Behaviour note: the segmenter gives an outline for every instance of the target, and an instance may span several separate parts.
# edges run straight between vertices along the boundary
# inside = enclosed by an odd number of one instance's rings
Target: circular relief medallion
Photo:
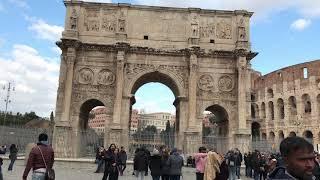
[[[106,85],[110,85],[114,83],[115,79],[115,76],[113,72],[107,69],[103,70],[101,70],[98,74],[98,84]]]
[[[79,73],[78,77],[79,83],[83,84],[87,84],[92,83],[93,79],[93,75],[94,75],[91,69],[88,68],[84,68],[80,70]]]
[[[214,81],[211,75],[205,74],[203,75],[201,75],[199,79],[198,84],[199,89],[203,90],[204,91],[209,91],[213,89],[214,87]]]
[[[228,92],[233,90],[234,86],[234,84],[233,79],[229,76],[226,75],[221,77],[220,78],[218,82],[218,86],[220,91]]]

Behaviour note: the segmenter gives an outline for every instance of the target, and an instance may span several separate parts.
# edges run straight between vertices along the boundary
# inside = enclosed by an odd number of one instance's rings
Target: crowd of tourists
[[[315,152],[312,143],[301,137],[288,137],[283,140],[280,145],[280,153],[276,154],[265,153],[257,151],[245,153],[244,155],[236,148],[229,151],[225,154],[220,154],[211,149],[209,150],[204,147],[200,147],[197,153],[192,154],[191,158],[193,159],[196,175],[196,180],[231,180],[240,179],[240,175],[241,164],[245,164],[245,177],[257,180],[276,180],[280,179],[299,180],[320,180],[320,155]],[[163,147],[153,149],[151,152],[143,147],[135,149],[133,164],[133,174],[138,180],[142,180],[150,173],[153,180],[179,180],[183,176],[182,169],[184,165],[184,155],[176,148],[171,149]],[[52,169],[54,161],[54,153],[52,148],[48,143],[48,136],[45,134],[40,134],[38,138],[38,142],[32,149],[29,155],[22,179],[26,180],[30,170],[32,169],[32,180],[46,180]],[[122,176],[126,168],[127,156],[125,149],[123,147],[117,148],[115,144],[111,144],[107,150],[101,147],[97,151],[96,161],[98,165],[96,172],[103,172],[103,180],[118,180],[119,176]],[[17,158],[18,149],[14,144],[9,147],[10,155],[10,164],[7,170],[11,171],[13,167],[15,159]],[[4,159],[0,158],[0,180],[3,180],[2,169]]]

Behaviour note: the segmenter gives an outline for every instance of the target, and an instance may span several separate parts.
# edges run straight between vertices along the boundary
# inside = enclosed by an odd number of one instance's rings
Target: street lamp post
[[[5,125],[7,113],[8,108],[8,104],[11,103],[10,97],[10,93],[11,91],[15,91],[15,87],[13,86],[11,82],[9,82],[7,87],[3,86],[3,90],[6,90],[7,92],[6,97],[4,101],[5,101],[5,112],[4,116],[3,125]]]

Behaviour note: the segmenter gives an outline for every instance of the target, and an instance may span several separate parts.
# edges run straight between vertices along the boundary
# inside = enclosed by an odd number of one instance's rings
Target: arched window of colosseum
[[[274,142],[275,136],[275,134],[272,130],[269,134],[269,140],[272,144]]]
[[[257,104],[256,103],[252,103],[251,106],[251,117],[254,118],[259,118],[259,108]]]
[[[284,110],[284,103],[283,99],[279,98],[277,101],[277,105],[279,113],[279,117],[277,118],[281,119],[284,119],[285,115]]]
[[[262,138],[260,138],[264,141],[267,140],[267,136],[266,133],[262,133],[262,137],[261,135]]]
[[[260,139],[260,124],[256,122],[253,122],[251,126],[252,140],[255,141],[259,141]]]
[[[269,98],[273,98],[274,96],[273,89],[269,88],[267,91],[267,97]]]
[[[289,137],[295,137],[296,135],[297,134],[293,131],[292,130],[289,134]]]
[[[304,94],[302,97],[302,101],[304,105],[304,112],[307,113],[311,113],[311,109],[312,111],[311,107],[311,103],[310,96],[308,94]]]
[[[251,101],[254,102],[256,101],[256,97],[255,94],[251,94]]]
[[[303,68],[303,75],[306,80],[308,77],[308,68],[304,67],[306,68]]]
[[[266,103],[262,102],[261,107],[261,114],[262,118],[266,118],[266,113],[265,104]]]
[[[288,103],[289,107],[290,113],[292,115],[297,115],[297,111],[296,98],[294,96],[290,96],[289,99],[289,105]]]
[[[313,144],[313,134],[310,130],[306,130],[303,134],[303,137],[307,140],[312,144]]]
[[[280,143],[284,138],[284,134],[282,130],[281,129],[278,133],[279,141]]]
[[[269,116],[271,120],[274,120],[274,105],[272,101],[269,101],[268,106],[269,112]]]
[[[254,107],[254,103],[252,103],[251,106],[251,118],[256,118],[256,113]]]

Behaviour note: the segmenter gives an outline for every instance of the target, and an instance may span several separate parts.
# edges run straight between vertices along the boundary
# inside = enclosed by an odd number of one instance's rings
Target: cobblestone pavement
[[[98,173],[93,173],[96,169],[96,165],[92,163],[70,162],[55,162],[54,168],[56,172],[56,180],[101,180],[103,175],[102,173],[96,174]],[[9,161],[5,160],[2,168],[4,176],[4,180],[21,180],[24,169],[24,161],[18,159],[15,164],[12,172],[7,172],[7,168],[9,164]],[[195,172],[194,168],[183,167],[183,176],[182,180],[195,180]],[[119,180],[137,180],[132,174],[132,165],[128,165],[128,166],[123,176],[119,176]],[[150,175],[144,179],[147,180],[152,180]],[[31,173],[30,171],[28,180],[31,179]],[[246,177],[241,179],[247,179]]]

